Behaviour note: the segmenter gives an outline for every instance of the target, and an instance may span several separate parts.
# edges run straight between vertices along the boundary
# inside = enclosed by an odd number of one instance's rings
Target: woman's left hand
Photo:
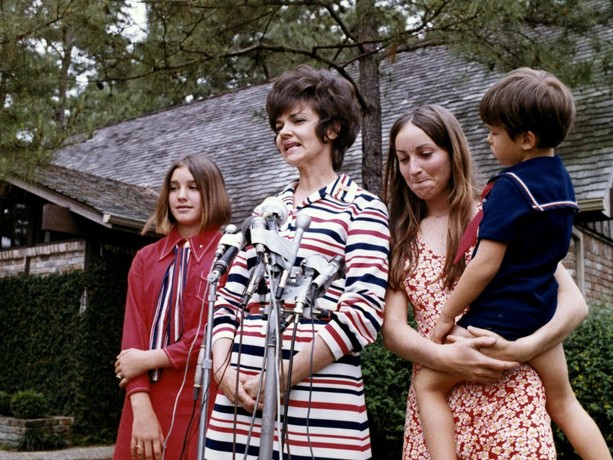
[[[530,343],[530,338],[529,336],[513,341],[509,341],[500,335],[488,330],[479,328],[472,326],[468,326],[468,332],[475,337],[494,337],[495,343],[491,346],[480,349],[481,352],[493,358],[505,361],[524,362],[530,360],[533,356],[533,348]]]
[[[116,376],[119,380],[120,387],[125,387],[131,380],[148,371],[149,369],[149,360],[148,355],[149,351],[145,351],[131,348],[133,349],[122,350],[117,357],[115,363],[115,372]]]

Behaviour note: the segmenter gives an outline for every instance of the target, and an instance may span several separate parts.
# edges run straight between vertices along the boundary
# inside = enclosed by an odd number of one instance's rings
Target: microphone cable
[[[176,413],[180,396],[185,386],[190,365],[190,359],[198,337],[198,333],[196,332],[188,350],[185,369],[183,375],[183,379],[179,389],[175,397],[170,426],[163,445],[162,454],[162,460],[164,460],[168,441],[174,428],[174,426],[176,419]],[[196,330],[199,331],[202,325],[204,314],[204,305],[208,295],[209,285],[207,281],[207,287],[203,296],[200,309],[199,318]],[[184,447],[186,441],[189,437],[189,432],[186,432],[184,439]],[[191,420],[187,427],[191,426]],[[183,450],[182,448],[181,458],[183,454]]]

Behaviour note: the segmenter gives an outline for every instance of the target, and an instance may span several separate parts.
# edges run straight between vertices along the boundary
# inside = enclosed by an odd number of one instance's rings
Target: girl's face
[[[325,166],[332,167],[332,142],[322,142],[315,131],[320,119],[314,110],[307,104],[301,104],[279,117],[276,124],[276,145],[286,163],[301,170],[313,170]],[[335,136],[334,132],[329,132],[328,137],[332,140]]]
[[[418,197],[428,203],[437,200],[447,200],[451,181],[451,165],[448,153],[436,144],[424,131],[413,124],[408,122],[398,133],[395,140],[395,147],[399,165],[399,170],[411,191]]]
[[[179,232],[182,237],[190,237],[199,233],[203,211],[203,205],[200,191],[189,169],[185,167],[179,167],[174,170],[171,176],[168,200],[170,211],[177,223],[177,227]]]

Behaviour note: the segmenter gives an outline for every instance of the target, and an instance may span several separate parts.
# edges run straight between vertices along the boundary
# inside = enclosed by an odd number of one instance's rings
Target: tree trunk
[[[379,63],[377,53],[373,52],[376,48],[377,30],[375,4],[375,0],[357,0],[356,5],[360,38],[363,54],[359,61],[359,89],[366,105],[363,109],[362,134],[362,183],[364,188],[381,197],[382,187],[382,130],[381,115]]]

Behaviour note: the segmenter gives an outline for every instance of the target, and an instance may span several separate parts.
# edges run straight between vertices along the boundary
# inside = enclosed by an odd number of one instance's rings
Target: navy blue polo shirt
[[[479,227],[478,241],[485,239],[507,243],[507,249],[498,273],[481,294],[470,306],[468,311],[458,323],[464,327],[471,325],[491,330],[511,340],[529,335],[550,320],[556,310],[558,285],[554,277],[557,264],[566,256],[569,246],[575,213],[578,208],[570,177],[559,156],[535,158],[507,168],[491,180],[496,182],[483,203],[483,219]]]

